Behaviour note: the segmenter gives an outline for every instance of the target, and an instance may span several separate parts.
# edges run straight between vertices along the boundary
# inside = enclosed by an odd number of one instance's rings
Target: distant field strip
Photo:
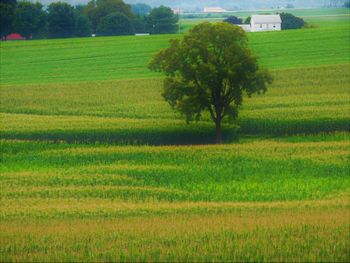
[[[57,40],[49,40],[0,43],[1,59],[0,63],[1,75],[1,84],[20,83],[50,83],[124,79],[143,78],[155,77],[159,75],[148,70],[147,65],[152,55],[160,49],[168,46],[169,39],[180,37],[176,35],[161,35],[157,36],[104,37]],[[350,20],[345,20],[341,23],[332,24],[328,27],[276,32],[270,32],[255,34],[249,34],[250,45],[260,59],[263,66],[274,69],[300,67],[318,65],[346,63],[350,61],[350,52],[348,44],[350,40]]]

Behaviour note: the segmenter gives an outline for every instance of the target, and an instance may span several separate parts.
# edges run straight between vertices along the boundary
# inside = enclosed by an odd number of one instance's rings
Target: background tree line
[[[51,38],[85,37],[94,34],[103,36],[124,35],[130,35],[136,33],[150,33],[154,34],[173,33],[177,31],[178,16],[174,14],[169,7],[161,6],[153,9],[149,6],[145,4],[128,5],[121,0],[92,0],[86,5],[73,6],[64,2],[56,2],[52,3],[46,8],[40,3],[34,3],[27,1],[5,0],[0,0],[1,20],[1,39],[5,39],[7,35],[17,32],[28,39]]]

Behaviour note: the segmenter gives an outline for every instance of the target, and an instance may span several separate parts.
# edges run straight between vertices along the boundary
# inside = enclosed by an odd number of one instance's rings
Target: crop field
[[[167,46],[168,40],[180,35],[136,37],[109,37],[0,43],[1,58],[0,63],[0,135],[1,164],[0,169],[0,262],[23,262],[172,261],[184,261],[349,262],[350,258],[350,51],[350,23],[345,9],[332,10],[328,13],[318,10],[299,10],[313,26],[302,30],[249,34],[249,41],[262,66],[270,69],[275,81],[265,94],[245,98],[237,123],[224,126],[224,145],[214,145],[214,126],[206,114],[198,123],[186,124],[183,117],[172,111],[162,97],[162,76],[147,69],[147,64],[154,52]]]
[[[147,69],[147,65],[152,55],[160,49],[168,46],[169,39],[179,37],[181,35],[160,35],[156,36],[139,36],[87,38],[54,40],[46,40],[22,42],[1,43],[1,76],[0,80],[2,84],[12,84],[78,82],[124,79],[128,80],[137,78],[141,79],[159,77],[159,75]],[[326,17],[318,16],[309,21],[317,27],[299,30],[283,31],[277,34],[269,32],[257,34],[249,34],[250,46],[259,58],[263,66],[273,69],[303,67],[307,66],[311,67],[323,65],[348,63],[350,56],[348,51],[350,35],[349,30],[350,23],[349,15],[341,15],[334,17]],[[194,19],[194,23],[201,22]]]

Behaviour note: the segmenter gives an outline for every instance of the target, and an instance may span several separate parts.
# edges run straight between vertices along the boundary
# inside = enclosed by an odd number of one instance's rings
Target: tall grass
[[[149,146],[68,145],[45,143],[3,141],[1,146],[3,150],[2,165],[2,197],[6,199],[49,198],[95,198],[140,201],[154,200],[165,201],[265,201],[319,199],[347,192],[350,188],[348,159],[350,155],[348,139],[348,134],[343,134],[325,142],[313,141],[290,142],[286,141],[264,140],[259,142],[249,141],[223,146],[154,147]]]
[[[45,140],[88,143],[101,142],[136,144],[196,144],[213,143],[215,137],[213,124],[208,115],[204,115],[202,122],[186,125],[183,118],[170,109],[161,96],[162,80],[153,80],[111,81],[74,84],[16,85],[4,85],[0,88],[1,94],[1,137],[9,139]],[[266,94],[245,99],[236,126],[225,127],[224,139],[228,142],[235,141],[240,134],[247,135],[281,136],[297,134],[313,134],[322,132],[349,131],[350,91],[350,71],[347,64],[299,69],[274,70],[275,81]]]

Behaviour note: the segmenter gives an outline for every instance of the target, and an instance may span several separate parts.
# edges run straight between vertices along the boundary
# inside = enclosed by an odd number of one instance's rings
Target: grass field
[[[161,35],[159,36],[145,36],[89,38],[17,42],[1,43],[1,76],[0,80],[2,84],[52,83],[65,82],[80,82],[106,80],[160,77],[147,69],[147,64],[154,53],[168,45],[169,39],[179,37],[179,35]],[[263,66],[273,69],[277,69],[347,63],[350,59],[349,48],[350,35],[349,31],[350,21],[348,16],[331,17],[331,23],[329,17],[319,17],[313,18],[318,28],[286,31],[279,32],[278,34],[269,32],[257,34],[249,34],[250,46],[260,59]],[[193,22],[198,23],[198,19]]]
[[[0,170],[0,262],[19,261],[89,261],[186,261],[349,262],[350,258],[350,139],[349,129],[350,119],[350,22],[343,8],[328,12],[317,10],[299,10],[316,27],[281,32],[249,34],[250,44],[263,66],[270,68],[275,80],[266,94],[245,99],[237,124],[225,127],[225,145],[210,145],[214,139],[214,126],[207,115],[198,123],[186,125],[182,117],[172,111],[161,97],[162,77],[145,68],[152,54],[166,45],[169,38],[180,36],[114,37],[1,43],[0,132],[1,165]]]

